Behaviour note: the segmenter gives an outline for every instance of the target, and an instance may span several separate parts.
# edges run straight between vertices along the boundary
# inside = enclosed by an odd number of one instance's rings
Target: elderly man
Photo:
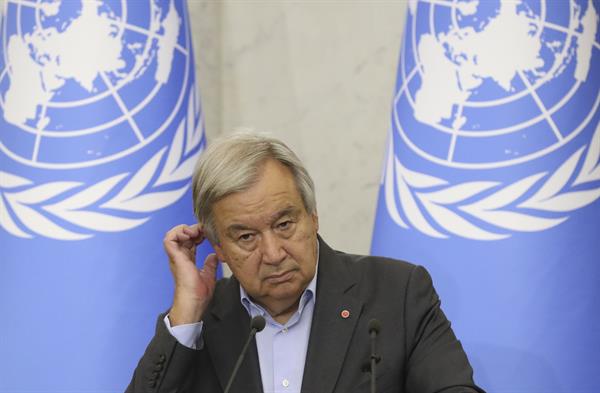
[[[328,393],[368,392],[371,384],[369,321],[376,318],[381,328],[376,344],[379,356],[375,375],[378,392],[479,392],[472,379],[472,369],[443,312],[429,276],[423,268],[403,262],[376,257],[351,255],[332,250],[318,235],[319,225],[312,179],[295,154],[280,141],[260,135],[238,134],[213,143],[203,154],[193,178],[194,208],[199,224],[177,226],[167,233],[164,242],[175,284],[173,304],[167,315],[159,317],[156,333],[135,371],[128,392],[223,392],[250,330],[250,318],[261,314],[266,320],[266,327],[252,342],[231,387],[232,392],[261,392]],[[208,256],[201,270],[195,266],[195,248],[207,238],[217,253]],[[234,277],[216,281],[215,274],[218,261],[227,263]]]

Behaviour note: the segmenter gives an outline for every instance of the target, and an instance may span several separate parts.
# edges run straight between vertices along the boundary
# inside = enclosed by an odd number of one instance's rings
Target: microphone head
[[[370,335],[373,332],[377,334],[380,332],[381,326],[379,320],[375,319],[371,319],[368,324],[368,331]]]
[[[262,331],[266,325],[266,321],[264,317],[259,315],[254,317],[253,317],[251,321],[250,327],[258,332]]]

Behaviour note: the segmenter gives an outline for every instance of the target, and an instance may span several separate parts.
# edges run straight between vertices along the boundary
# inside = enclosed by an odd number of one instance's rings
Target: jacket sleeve
[[[125,393],[149,393],[179,391],[184,391],[185,386],[189,383],[190,370],[201,351],[188,348],[178,343],[175,337],[173,337],[167,329],[163,320],[166,314],[162,314],[158,318],[155,335],[149,344],[143,356],[140,360],[135,370],[131,381]]]
[[[484,392],[473,382],[473,371],[461,344],[457,339],[452,330],[449,322],[440,307],[440,300],[434,288],[430,275],[423,267],[415,266],[410,275],[406,289],[405,304],[405,335],[407,353],[406,386],[406,392],[440,392],[449,393]]]

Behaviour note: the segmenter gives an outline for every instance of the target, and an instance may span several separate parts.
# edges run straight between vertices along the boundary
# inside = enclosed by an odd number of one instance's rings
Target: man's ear
[[[219,244],[218,244],[214,243],[216,244],[211,244],[216,254],[218,259],[223,263],[227,264],[227,262],[223,251]]]
[[[208,241],[215,252],[219,261],[223,263],[228,263],[224,260],[226,259],[222,248],[221,248],[218,236],[215,232],[217,231],[213,229],[213,230],[210,234],[213,236],[209,236],[209,233],[207,229],[204,228],[206,228],[205,224],[202,224],[203,233],[205,237],[206,240]]]
[[[319,223],[317,211],[315,209],[315,212],[311,214],[311,218],[313,222],[313,224],[315,228],[315,232],[318,232],[319,227]]]

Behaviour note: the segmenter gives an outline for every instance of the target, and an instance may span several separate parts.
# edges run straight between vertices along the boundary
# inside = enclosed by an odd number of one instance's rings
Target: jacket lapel
[[[239,294],[239,282],[232,277],[224,285],[222,291],[215,292],[214,303],[208,316],[204,319],[205,325],[205,343],[211,343],[207,347],[222,389],[224,390],[250,331],[250,319],[246,311],[241,304]],[[232,385],[231,392],[258,393],[263,393],[259,362],[255,338],[250,345],[235,379]]]
[[[363,303],[356,295],[356,280],[350,266],[341,261],[329,246],[319,237],[320,248],[319,253],[319,262],[317,284],[317,294],[302,384],[302,393],[318,392],[323,393],[329,393],[333,391],[342,368],[349,343],[362,310]]]

